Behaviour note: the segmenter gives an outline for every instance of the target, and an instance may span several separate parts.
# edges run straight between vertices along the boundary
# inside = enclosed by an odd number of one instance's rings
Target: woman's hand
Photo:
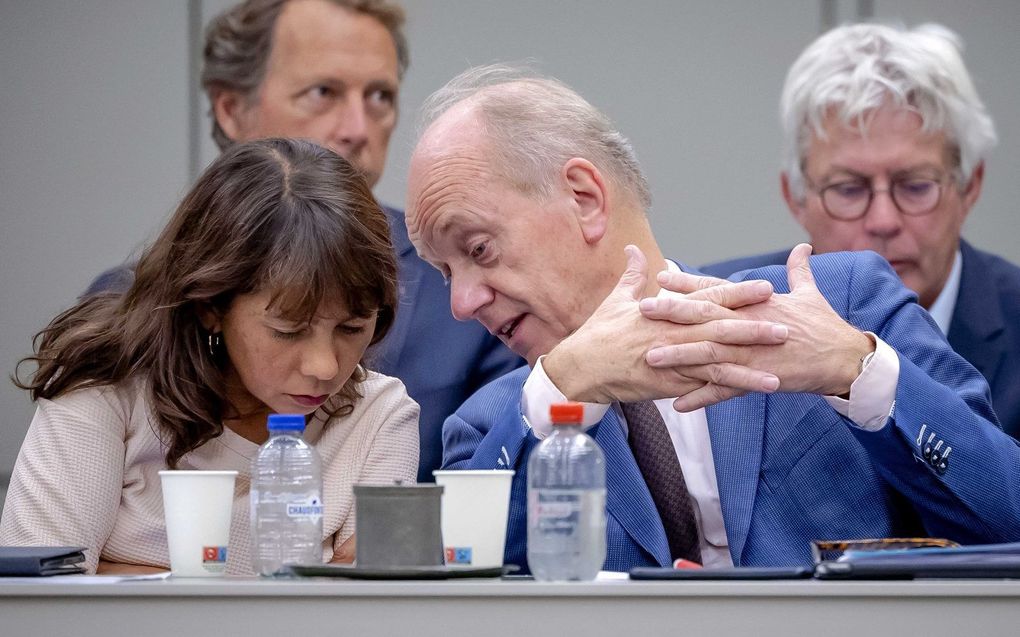
[[[165,568],[141,565],[112,562],[100,560],[98,564],[96,573],[102,575],[134,575],[164,573],[169,570]]]
[[[335,550],[334,554],[329,563],[335,563],[348,564],[353,563],[355,559],[356,541],[356,536],[352,535]]]

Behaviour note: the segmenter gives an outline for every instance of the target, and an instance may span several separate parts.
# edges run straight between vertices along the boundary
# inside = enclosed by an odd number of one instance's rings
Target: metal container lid
[[[363,485],[357,484],[353,486],[353,490],[356,496],[364,496],[385,498],[392,497],[421,497],[440,496],[445,488],[441,485],[429,484],[395,485]]]

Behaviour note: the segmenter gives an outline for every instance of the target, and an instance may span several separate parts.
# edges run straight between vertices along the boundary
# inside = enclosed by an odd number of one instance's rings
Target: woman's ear
[[[599,170],[588,160],[581,158],[572,158],[565,163],[562,170],[562,175],[573,201],[576,217],[586,242],[593,245],[601,240],[607,230],[609,212],[607,204],[608,200],[605,182]]]
[[[198,306],[197,312],[199,320],[205,330],[210,333],[215,334],[222,331],[222,315],[214,308],[210,304],[203,303]]]

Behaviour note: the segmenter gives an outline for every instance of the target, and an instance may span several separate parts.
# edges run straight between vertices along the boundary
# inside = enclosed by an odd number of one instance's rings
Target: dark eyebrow
[[[398,90],[398,86],[390,81],[382,79],[379,79],[368,82],[365,89],[369,91],[376,90],[387,90],[396,93]]]
[[[266,308],[264,317],[269,320],[289,324],[295,326],[303,326],[309,324],[308,320],[304,320],[287,316],[270,308]]]
[[[359,321],[369,320],[378,309],[374,309],[363,315],[359,315],[351,312],[338,316],[325,316],[317,314],[307,320],[288,318],[281,313],[267,311],[266,316],[268,319],[302,327],[309,326],[317,320],[334,321],[340,324]]]

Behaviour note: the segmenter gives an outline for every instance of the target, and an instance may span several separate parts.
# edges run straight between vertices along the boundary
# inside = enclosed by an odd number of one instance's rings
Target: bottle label
[[[578,524],[583,503],[580,494],[572,490],[545,489],[532,492],[532,513],[536,522],[536,529],[543,533],[560,534],[570,534]]]
[[[323,515],[323,508],[321,500],[316,495],[309,498],[301,500],[297,500],[287,503],[287,516],[293,518],[316,521]]]

